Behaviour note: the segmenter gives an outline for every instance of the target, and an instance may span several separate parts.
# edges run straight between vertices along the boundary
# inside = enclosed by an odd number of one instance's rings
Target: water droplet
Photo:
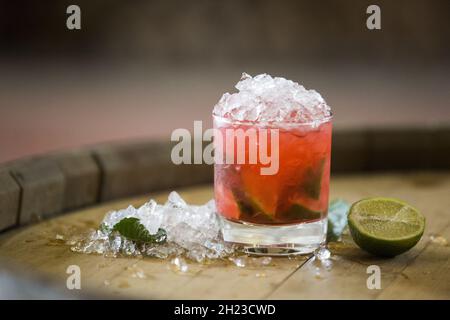
[[[272,260],[272,258],[270,257],[263,257],[255,258],[256,257],[252,258],[252,265],[255,266],[267,266],[271,264]]]
[[[320,271],[320,268],[316,267],[315,269],[314,276],[316,279],[323,279],[322,275]]]
[[[233,262],[236,266],[241,268],[246,267],[247,263],[247,256],[241,256],[239,257],[230,257],[229,260]]]
[[[332,269],[333,263],[331,259],[329,259],[321,261],[322,266],[328,271],[330,271]]]
[[[448,242],[446,238],[437,234],[433,234],[429,236],[431,243],[443,246],[448,246]]]
[[[133,264],[131,267],[127,267],[126,270],[130,272],[131,272],[131,277],[136,278],[143,279],[147,278],[146,274],[145,273],[137,264]]]
[[[331,253],[327,248],[326,246],[321,246],[314,252],[314,255],[318,260],[322,261],[327,260],[331,257]]]
[[[266,266],[271,264],[272,260],[272,258],[270,257],[265,257],[261,258],[261,264]]]

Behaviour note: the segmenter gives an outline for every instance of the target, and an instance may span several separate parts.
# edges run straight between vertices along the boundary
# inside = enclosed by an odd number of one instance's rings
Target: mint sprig
[[[337,199],[330,202],[328,212],[328,225],[327,238],[327,242],[333,241],[337,241],[339,239],[347,225],[347,217],[350,206],[349,203],[341,199]]]
[[[165,242],[167,238],[167,234],[165,230],[161,228],[159,228],[156,234],[152,235],[140,222],[138,218],[130,217],[123,219],[113,226],[112,231],[116,231],[120,233],[124,237],[130,240],[142,243],[152,243],[157,244]]]

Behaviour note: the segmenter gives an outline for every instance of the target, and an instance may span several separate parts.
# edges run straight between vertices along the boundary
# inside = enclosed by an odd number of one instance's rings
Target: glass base
[[[264,255],[279,256],[305,254],[311,253],[318,248],[321,244],[325,243],[327,231],[327,218],[321,220],[312,222],[285,226],[279,226],[259,225],[247,223],[239,223],[233,222],[221,217],[222,231],[223,237],[226,242],[236,243],[244,246],[244,251],[250,254],[257,255]]]

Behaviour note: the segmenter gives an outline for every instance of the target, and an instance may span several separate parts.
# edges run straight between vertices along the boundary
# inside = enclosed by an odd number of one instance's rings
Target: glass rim
[[[213,113],[212,114],[213,119],[217,118],[218,119],[229,124],[236,125],[258,126],[269,127],[287,127],[285,126],[299,127],[303,126],[308,127],[317,127],[325,123],[331,122],[333,118],[333,114],[330,110],[330,115],[322,119],[315,121],[304,122],[292,121],[275,121],[271,122],[261,121],[237,120],[230,119]]]

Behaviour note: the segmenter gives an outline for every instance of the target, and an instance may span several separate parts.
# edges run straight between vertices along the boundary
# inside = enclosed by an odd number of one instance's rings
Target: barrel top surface
[[[81,289],[92,294],[108,297],[173,299],[375,299],[450,299],[450,245],[430,240],[432,235],[450,239],[450,172],[434,173],[350,175],[332,177],[330,199],[341,198],[351,202],[370,196],[386,196],[400,198],[414,205],[426,216],[427,222],[424,236],[416,246],[406,253],[391,259],[381,259],[365,253],[350,242],[343,245],[330,245],[333,255],[327,268],[310,256],[291,258],[273,258],[269,266],[249,266],[240,268],[228,261],[217,261],[205,264],[190,262],[188,272],[180,273],[173,270],[169,261],[152,258],[108,258],[101,255],[89,255],[72,252],[69,246],[59,243],[55,238],[57,234],[82,231],[97,227],[107,211],[125,207],[130,204],[139,205],[152,198],[160,202],[166,202],[168,192],[157,193],[145,196],[123,199],[80,210],[32,225],[6,232],[0,236],[0,257],[21,266],[26,271],[48,277],[62,290],[66,290],[67,268],[71,265],[78,265],[81,270]],[[211,184],[178,190],[188,203],[201,204],[206,202],[214,196]],[[368,289],[367,284],[368,275],[367,268],[372,265],[380,266],[381,273],[381,289]]]

